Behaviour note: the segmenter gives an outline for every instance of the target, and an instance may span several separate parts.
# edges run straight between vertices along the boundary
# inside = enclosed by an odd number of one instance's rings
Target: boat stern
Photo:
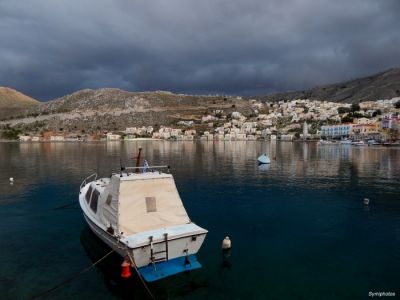
[[[200,268],[201,264],[197,260],[195,255],[201,247],[206,237],[207,231],[193,223],[189,223],[135,234],[121,239],[121,242],[125,243],[132,251],[136,264],[146,281],[153,281],[182,272]]]

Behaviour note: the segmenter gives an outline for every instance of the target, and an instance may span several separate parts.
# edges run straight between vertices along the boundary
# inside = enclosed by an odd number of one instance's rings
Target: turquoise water
[[[217,143],[207,142],[133,142],[129,143],[46,143],[36,144],[0,143],[0,299],[28,299],[54,286],[90,265],[110,250],[89,231],[77,205],[61,209],[54,209],[77,200],[79,186],[84,177],[94,172],[105,177],[119,170],[120,163],[132,165],[138,146],[143,147],[146,160],[156,165],[169,164],[185,206],[192,220],[210,231],[198,257],[204,268],[189,273],[185,273],[148,285],[158,299],[367,299],[370,291],[392,291],[400,294],[400,148],[329,146],[319,147],[315,144],[248,142]],[[119,276],[121,259],[116,255],[111,255],[97,266],[56,290],[38,299],[148,299],[147,294],[136,276],[125,282]],[[261,152],[268,152],[273,159],[270,166],[259,167],[255,160]],[[232,238],[232,251],[224,255],[220,249],[221,241],[227,234]],[[362,204],[364,196],[370,198],[370,205],[366,207]],[[15,177],[14,185],[9,185],[9,177]]]

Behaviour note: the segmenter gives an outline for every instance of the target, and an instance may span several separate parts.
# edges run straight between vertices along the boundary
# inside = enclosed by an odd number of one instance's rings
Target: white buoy
[[[231,248],[231,241],[229,237],[230,236],[226,236],[224,240],[222,242],[222,248],[223,250],[227,250]]]
[[[14,182],[14,178],[12,177],[10,177],[9,180],[10,182]]]
[[[368,198],[364,198],[363,200],[363,204],[367,206],[369,205],[370,199]]]

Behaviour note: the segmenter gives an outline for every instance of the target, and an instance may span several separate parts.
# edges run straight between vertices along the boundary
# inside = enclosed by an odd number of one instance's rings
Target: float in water
[[[262,155],[257,158],[259,159],[257,159],[260,164],[270,164],[271,162],[269,156],[266,154],[262,154]]]

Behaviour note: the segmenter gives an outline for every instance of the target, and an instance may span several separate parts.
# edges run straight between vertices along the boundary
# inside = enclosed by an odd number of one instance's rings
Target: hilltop
[[[305,99],[334,102],[355,103],[363,101],[374,101],[382,99],[389,99],[400,96],[400,68],[393,68],[377,74],[348,81],[315,87],[307,90],[277,93],[263,96],[257,96],[256,98],[265,101],[275,101],[284,100]]]
[[[19,128],[24,129],[43,128],[47,130],[62,130],[68,132],[93,132],[99,130],[121,130],[131,126],[140,126],[171,125],[183,120],[201,121],[202,116],[217,110],[222,110],[227,113],[237,110],[245,114],[251,114],[249,102],[238,97],[213,96],[176,94],[169,92],[158,91],[154,92],[128,92],[123,90],[111,88],[101,89],[85,89],[45,103],[25,111],[22,117],[5,121],[13,126],[18,124]]]
[[[40,102],[36,100],[13,89],[5,87],[0,87],[0,119],[7,117],[11,115],[15,115],[21,113],[27,109],[33,107],[38,106]]]

